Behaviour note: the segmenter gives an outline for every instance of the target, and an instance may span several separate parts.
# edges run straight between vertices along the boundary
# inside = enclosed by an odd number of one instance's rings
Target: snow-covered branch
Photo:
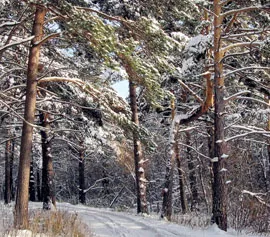
[[[265,6],[252,6],[243,8],[240,9],[236,9],[228,11],[225,12],[220,15],[223,17],[224,17],[237,13],[241,13],[251,11],[257,10],[261,10],[265,9]]]
[[[252,93],[250,91],[246,90],[245,91],[241,91],[230,96],[226,98],[224,98],[225,103],[229,103],[228,102],[235,99],[239,96],[245,94]]]
[[[40,41],[34,43],[36,44],[33,45],[39,45],[44,43],[51,39],[58,37],[62,34],[60,33],[53,33],[49,35],[44,38]]]
[[[48,130],[47,128],[33,124],[30,123],[23,118],[24,117],[19,114],[6,103],[0,99],[0,103],[7,108],[17,117],[23,121],[30,126],[35,127],[33,128],[38,128],[40,130]]]
[[[244,134],[239,134],[229,138],[227,138],[223,141],[228,142],[229,142],[229,141],[237,139],[243,137],[254,134],[256,135],[257,134],[262,134],[263,136],[267,136],[269,139],[270,135],[270,132],[268,131],[249,131],[251,132],[242,133]]]
[[[223,52],[223,54],[230,50],[234,48],[241,47],[247,47],[252,48],[250,47],[260,46],[264,43],[260,41],[255,41],[257,42],[243,42],[231,44],[227,46],[220,49],[221,52]]]
[[[82,7],[77,7],[79,6],[75,7],[75,9],[80,10],[82,10],[95,13],[106,19],[113,21],[117,21],[122,23],[129,24],[133,21],[129,20],[128,21],[121,17],[114,17],[102,12],[92,8]]]
[[[251,66],[249,67],[245,67],[234,70],[229,72],[225,74],[224,73],[224,77],[228,77],[226,76],[239,72],[246,70],[270,70],[270,67],[263,67],[255,66]]]
[[[83,190],[84,194],[85,193],[92,189],[96,186],[98,182],[100,182],[104,180],[108,180],[113,181],[111,178],[107,177],[103,178],[100,179],[95,181],[93,185],[88,188]]]
[[[197,154],[211,161],[212,159],[209,157],[201,153],[196,149],[195,148],[184,143],[178,142],[178,144],[189,148],[196,152]]]
[[[21,39],[23,40],[18,41],[5,45],[1,47],[0,48],[0,52],[6,49],[7,48],[21,44],[32,40],[35,36],[31,36],[25,39]]]
[[[200,104],[203,104],[204,102],[196,93],[185,84],[182,80],[178,79],[178,81],[184,88],[185,89],[191,93],[196,99]]]
[[[178,132],[185,132],[190,131],[194,129],[198,128],[198,126],[193,126],[195,127],[189,127],[182,129],[178,130]]]
[[[270,30],[268,27],[267,29],[259,30],[255,30],[251,32],[247,32],[236,34],[229,34],[225,36],[222,36],[222,39],[228,39],[241,37],[260,34],[265,33],[269,31],[270,31]]]
[[[79,149],[83,149],[85,148],[75,143],[70,141],[71,140],[67,140],[65,139],[60,137],[56,137],[55,139],[54,137],[54,141],[59,141],[57,140],[62,141],[63,141],[70,145],[72,145]]]
[[[12,22],[6,22],[2,24],[0,24],[0,29],[1,27],[10,26],[14,26],[18,24],[18,22],[16,21]]]
[[[254,193],[246,190],[242,190],[242,194],[248,194],[250,196],[254,198],[260,203],[264,205],[269,208],[270,208],[270,204],[266,203],[262,197],[263,196],[267,195],[264,193]]]
[[[267,106],[270,107],[270,104],[266,102],[255,98],[249,97],[237,96],[236,99],[250,100],[258,102]]]

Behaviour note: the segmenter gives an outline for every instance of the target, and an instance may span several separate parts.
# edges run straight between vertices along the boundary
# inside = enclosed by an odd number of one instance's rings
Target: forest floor
[[[262,235],[249,234],[245,233],[240,234],[232,230],[225,232],[219,230],[217,226],[214,225],[205,229],[197,227],[193,228],[169,222],[164,220],[160,220],[158,216],[146,215],[148,216],[139,215],[129,212],[119,212],[114,210],[103,208],[94,208],[81,205],[72,205],[68,203],[57,203],[57,210],[72,213],[76,213],[83,223],[87,225],[91,233],[89,231],[89,236],[100,237],[219,237],[217,236],[226,237],[238,236],[241,237],[262,237]],[[8,208],[0,208],[0,217],[3,221],[2,225],[12,222],[12,213],[13,207],[11,206]],[[30,203],[30,209],[41,209],[43,203]],[[0,230],[0,236],[2,236]],[[21,236],[20,234],[15,236]]]
[[[87,224],[94,233],[94,236],[101,237],[215,237],[219,236],[226,237],[232,236],[251,237],[256,237],[262,235],[240,234],[233,231],[226,232],[222,231],[216,226],[212,226],[206,229],[197,228],[193,228],[172,223],[167,221],[161,220],[156,216],[145,216],[124,212],[118,212],[108,209],[92,208],[80,205],[75,206],[67,203],[58,204],[58,209],[67,210],[71,212],[76,212],[85,224]]]

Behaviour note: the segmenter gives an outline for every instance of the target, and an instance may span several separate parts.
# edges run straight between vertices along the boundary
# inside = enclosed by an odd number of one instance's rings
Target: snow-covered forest
[[[243,1],[239,0],[81,0],[0,0],[0,200],[8,205],[14,200],[14,228],[29,229],[29,201],[43,203],[42,209],[49,211],[57,209],[57,203],[62,202],[121,210],[136,209],[137,213],[145,214],[156,213],[163,219],[188,226],[195,218],[201,227],[216,224],[223,232],[230,228],[240,231],[247,229],[253,233],[270,234],[270,33],[270,3],[266,0]],[[129,85],[121,91],[129,92],[127,98],[122,98],[114,88],[116,84],[124,81]]]

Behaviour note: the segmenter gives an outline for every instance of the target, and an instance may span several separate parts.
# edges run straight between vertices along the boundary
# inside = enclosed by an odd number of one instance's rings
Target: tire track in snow
[[[88,224],[91,228],[92,229],[96,230],[102,228],[103,225],[107,228],[111,230],[110,232],[110,236],[128,237],[120,227],[118,224],[108,218],[98,215],[95,214],[97,213],[92,213],[84,211],[78,214],[80,215],[80,216],[84,222],[84,223]],[[89,223],[89,217],[92,217],[92,218],[90,218],[95,220],[90,222],[92,223]],[[95,215],[93,219],[93,216],[93,214]],[[103,236],[108,236],[106,235],[105,235]],[[97,219],[97,223],[96,221]]]
[[[174,237],[178,236],[179,237],[179,233],[175,233],[163,228],[163,227],[169,223],[153,219],[140,216],[136,216],[126,213],[120,213],[104,210],[105,209],[90,208],[82,206],[75,206],[69,205],[67,206],[62,204],[58,207],[62,208],[77,212],[82,219],[84,223],[90,226],[96,234],[100,237],[145,237]],[[147,224],[143,222],[147,220]]]

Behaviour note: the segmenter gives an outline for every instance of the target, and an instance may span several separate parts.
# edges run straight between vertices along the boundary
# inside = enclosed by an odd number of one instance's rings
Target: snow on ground
[[[145,216],[124,212],[117,212],[109,209],[93,208],[80,205],[73,205],[66,203],[57,203],[58,210],[60,210],[77,213],[83,222],[87,224],[96,237],[220,237],[231,237],[235,236],[244,237],[263,237],[260,235],[244,234],[240,234],[234,231],[230,231],[227,233],[222,231],[215,225],[205,229],[197,228],[193,228],[176,224],[161,220],[154,216]],[[13,209],[11,206],[3,209],[3,205],[0,214],[0,219],[7,221],[6,218],[11,215]],[[42,208],[42,203],[30,203],[30,209],[37,209]],[[0,237],[1,235],[1,228],[0,230]]]
[[[238,233],[231,231],[227,233],[221,230],[216,226],[211,226],[210,228],[203,230],[203,229],[187,227],[172,223],[149,216],[134,215],[134,214],[122,212],[116,212],[108,209],[104,209],[92,208],[80,205],[73,206],[72,204],[63,203],[58,205],[58,209],[66,210],[78,213],[84,223],[88,225],[98,237],[177,237],[219,237],[217,236],[226,237],[238,236],[245,237],[258,237],[259,235],[236,234]]]

